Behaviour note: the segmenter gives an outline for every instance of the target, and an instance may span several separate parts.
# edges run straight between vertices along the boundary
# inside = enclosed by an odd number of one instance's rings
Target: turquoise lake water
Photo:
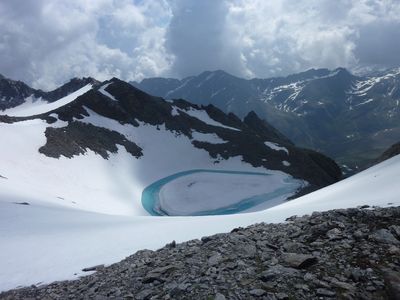
[[[143,206],[148,213],[154,216],[164,216],[169,215],[160,207],[159,200],[159,192],[164,185],[178,178],[196,173],[213,173],[232,174],[266,176],[272,176],[268,173],[254,172],[230,171],[222,170],[215,170],[197,169],[195,170],[190,170],[181,172],[168,176],[157,181],[146,187],[143,191],[141,200]],[[296,190],[300,187],[300,181],[291,178],[287,178],[283,187],[279,188],[272,192],[258,195],[243,199],[231,205],[212,210],[195,212],[189,215],[195,216],[210,215],[222,215],[239,213],[249,209],[252,207],[273,199],[282,195],[288,194]]]

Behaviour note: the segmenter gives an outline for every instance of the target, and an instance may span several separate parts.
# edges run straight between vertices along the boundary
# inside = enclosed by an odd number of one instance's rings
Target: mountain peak
[[[261,120],[256,113],[253,110],[251,111],[245,116],[244,120],[246,123],[246,120],[251,121],[249,120],[261,121]]]
[[[116,77],[112,77],[109,81],[110,82],[124,82],[122,80]]]
[[[66,83],[62,86],[69,85],[82,85],[93,84],[93,85],[101,83],[99,81],[91,77],[75,77],[71,79]]]

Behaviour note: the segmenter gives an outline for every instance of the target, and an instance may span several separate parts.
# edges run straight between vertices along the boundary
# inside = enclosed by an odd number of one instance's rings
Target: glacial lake
[[[283,180],[283,185],[270,192],[246,197],[228,205],[219,207],[215,209],[195,211],[183,214],[171,214],[174,215],[198,216],[209,215],[222,215],[233,214],[247,211],[251,208],[286,195],[291,195],[301,187],[301,182],[290,177]],[[196,169],[181,172],[170,175],[159,180],[146,187],[143,191],[141,201],[144,208],[150,215],[157,216],[167,216],[172,215],[165,211],[160,203],[160,190],[166,185],[179,178],[198,173],[207,173],[230,174],[253,176],[274,176],[268,173],[254,172],[233,171],[223,170]]]

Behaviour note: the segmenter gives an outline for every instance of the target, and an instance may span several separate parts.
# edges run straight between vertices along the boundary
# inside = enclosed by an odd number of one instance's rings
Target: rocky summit
[[[300,217],[294,216],[289,218],[283,224],[258,224],[245,228],[237,228],[228,233],[211,236],[178,244],[174,241],[157,251],[142,250],[118,263],[106,267],[102,266],[90,267],[86,270],[97,270],[92,274],[74,281],[56,282],[49,285],[35,286],[10,291],[0,294],[0,299],[219,299],[399,299],[400,291],[400,207],[380,208],[365,207],[335,210]]]

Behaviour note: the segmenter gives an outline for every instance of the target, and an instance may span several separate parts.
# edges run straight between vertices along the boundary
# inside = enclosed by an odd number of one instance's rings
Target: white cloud
[[[375,65],[385,66],[400,65],[400,59],[397,54],[400,44],[400,0],[305,0],[301,1],[283,0],[266,1],[262,0],[82,0],[2,0],[0,7],[0,73],[45,89],[52,88],[74,76],[92,76],[101,80],[114,76],[127,80],[137,80],[144,77],[173,75],[179,77],[197,74],[205,70],[223,69],[236,75],[251,77],[264,77],[287,74],[315,67],[349,67]]]
[[[169,66],[169,57],[164,49],[165,24],[158,24],[160,19],[170,14],[167,4],[163,1],[157,1],[150,5],[146,2],[136,4],[131,1],[121,1],[103,0],[99,1],[81,0],[56,1],[46,0],[14,0],[0,2],[0,54],[3,59],[0,62],[0,72],[7,76],[23,80],[36,87],[50,89],[74,76],[92,76],[101,80],[114,76],[120,77],[127,80],[137,79],[145,76],[153,76],[164,72]]]

